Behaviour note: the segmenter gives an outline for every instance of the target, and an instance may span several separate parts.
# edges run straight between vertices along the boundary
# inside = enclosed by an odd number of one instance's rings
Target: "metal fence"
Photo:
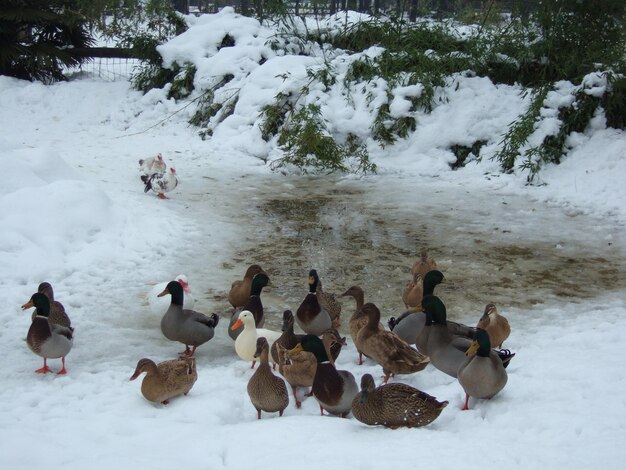
[[[126,81],[130,79],[135,68],[141,64],[141,60],[128,58],[100,58],[96,57],[91,59],[80,66],[71,68],[65,70],[64,74],[70,79],[78,77],[96,77],[103,80],[110,81]]]

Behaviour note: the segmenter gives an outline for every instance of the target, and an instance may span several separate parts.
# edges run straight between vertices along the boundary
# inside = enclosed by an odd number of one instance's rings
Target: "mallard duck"
[[[289,350],[295,347],[298,343],[303,335],[296,335],[294,332],[294,316],[291,310],[285,310],[283,313],[282,330],[282,334],[272,345],[270,353],[275,363],[280,364],[278,347],[281,346],[284,350]]]
[[[254,316],[256,328],[263,327],[265,320],[263,306],[261,299],[262,288],[269,284],[269,279],[268,275],[262,272],[255,275],[253,279],[248,300],[244,306],[235,310],[232,315],[230,321],[228,331],[230,337],[235,340],[241,332],[243,328],[243,324],[238,328],[232,328],[235,323],[237,322],[240,312],[244,310],[250,311]]]
[[[318,336],[323,334],[327,330],[332,327],[332,318],[329,312],[323,308],[319,301],[317,294],[317,289],[319,282],[319,278],[316,270],[312,269],[309,273],[309,292],[304,299],[298,308],[296,314],[296,320],[301,328],[305,333]]]
[[[499,314],[494,303],[488,303],[485,308],[484,313],[481,317],[476,326],[478,328],[484,329],[488,333],[491,344],[498,348],[502,347],[503,342],[507,339],[510,334],[511,329],[508,320],[503,316]]]
[[[137,364],[135,371],[130,378],[131,381],[137,379],[144,371],[147,375],[142,379],[141,391],[144,397],[149,401],[157,403],[168,404],[170,399],[182,394],[187,395],[197,380],[196,361],[194,357],[181,356],[177,359],[164,361],[158,364],[147,358],[140,359]]]
[[[468,405],[470,396],[476,398],[487,399],[492,397],[502,390],[506,384],[508,376],[502,361],[496,352],[491,349],[491,345],[488,333],[481,328],[476,331],[475,339],[466,352],[466,359],[460,366],[457,372],[457,377],[466,394],[466,398],[463,410],[469,409]]]
[[[301,348],[314,354],[318,362],[312,386],[311,392],[320,405],[320,415],[325,410],[329,413],[346,417],[350,411],[353,398],[358,391],[358,387],[355,378],[349,371],[336,369],[334,362],[330,353],[330,347],[336,339],[335,334],[330,330],[324,334],[322,339],[314,335],[305,335],[295,349]]]
[[[184,296],[183,286],[177,281],[170,281],[162,292],[157,296],[161,297],[169,294],[171,298],[170,306],[161,321],[161,329],[165,337],[172,341],[177,341],[185,344],[186,348],[183,354],[193,356],[197,347],[209,341],[214,335],[214,331],[219,321],[219,317],[214,313],[210,316],[191,310],[183,310]]]
[[[164,194],[173,190],[178,186],[178,180],[175,168],[171,167],[169,172],[161,173],[154,173],[146,177],[144,184],[144,192],[153,191],[161,199],[168,199],[168,197]]]
[[[378,325],[380,321],[380,311],[374,303],[366,303],[361,310],[359,315],[368,317],[368,323],[358,332],[357,341],[364,354],[371,358],[383,367],[384,379],[386,384],[390,376],[400,374],[411,374],[422,370],[429,364],[429,358],[411,347],[403,340],[391,332],[379,330]]]
[[[285,382],[283,379],[274,375],[269,364],[269,347],[268,340],[264,337],[258,337],[256,341],[256,349],[253,356],[259,360],[259,365],[257,369],[249,380],[247,387],[248,394],[254,407],[256,408],[258,419],[261,419],[261,411],[270,412],[279,412],[279,416],[282,416],[284,410],[288,405],[289,401],[287,389]]]
[[[340,295],[352,297],[356,300],[356,308],[348,322],[349,329],[351,337],[359,355],[359,360],[358,364],[362,366],[363,360],[363,354],[357,342],[360,329],[367,324],[368,320],[367,316],[360,316],[359,313],[364,304],[364,290],[359,286],[354,285]],[[384,327],[380,322],[378,326],[379,330],[384,331]]]
[[[238,320],[230,327],[235,329],[243,326],[242,330],[235,341],[235,348],[236,352],[241,359],[252,362],[251,368],[254,368],[256,361],[256,356],[255,358],[257,339],[259,337],[266,337],[270,346],[281,336],[281,332],[260,328],[256,328],[253,314],[250,311],[244,310],[239,314]],[[274,362],[272,358],[269,359]]]
[[[419,272],[413,273],[412,279],[408,281],[402,294],[402,300],[407,311],[421,311],[421,300],[423,296],[423,280]]]
[[[318,282],[316,290],[317,297],[320,305],[322,309],[328,312],[331,318],[331,327],[336,329],[340,328],[341,324],[340,316],[342,307],[340,303],[336,299],[334,294],[323,291],[322,282],[318,277]]]
[[[435,270],[427,273],[423,280],[422,296],[418,307],[406,311],[397,318],[391,317],[388,322],[389,329],[398,336],[410,345],[414,344],[417,337],[425,324],[425,315],[422,313],[421,300],[425,297],[433,294],[435,287],[444,281],[444,275],[439,271]]]
[[[247,269],[242,280],[233,281],[228,296],[228,300],[233,307],[236,308],[245,306],[250,296],[253,277],[260,273],[264,273],[264,270],[258,264],[252,264]]]
[[[297,398],[297,387],[311,387],[314,379],[318,361],[313,353],[306,351],[301,347],[297,348],[302,338],[298,338],[298,342],[291,350],[287,350],[281,345],[275,343],[278,353],[278,368],[279,372],[290,385],[297,408],[301,408],[301,401]],[[312,396],[308,392],[305,396]]]
[[[44,359],[43,367],[34,371],[37,373],[43,373],[52,372],[47,365],[47,359],[52,359],[61,358],[62,362],[62,368],[56,373],[63,375],[67,373],[65,365],[65,358],[70,351],[73,345],[73,328],[61,326],[50,322],[48,318],[50,314],[50,302],[47,296],[41,293],[34,293],[28,302],[22,306],[23,310],[30,308],[35,307],[37,315],[32,320],[26,339],[28,347],[36,354]]]
[[[48,282],[42,282],[38,287],[38,293],[42,293],[49,299],[50,307],[50,313],[47,320],[52,324],[56,324],[65,327],[71,327],[71,321],[65,310],[64,305],[55,300],[52,285]],[[34,320],[37,315],[36,309],[31,316],[31,320]]]
[[[419,427],[429,424],[437,418],[448,404],[448,401],[439,402],[436,398],[411,386],[401,383],[394,383],[386,384],[376,387],[373,377],[369,374],[364,374],[361,379],[361,392],[354,397],[352,404],[352,412],[355,418],[365,424],[372,425],[382,425],[393,429],[401,427]]]
[[[153,314],[163,316],[171,304],[167,298],[158,296],[167,286],[167,282],[162,282],[153,286],[148,293],[147,298],[149,306]],[[194,310],[195,302],[189,283],[187,276],[183,274],[179,274],[175,278],[182,286],[184,293],[183,310]]]
[[[433,258],[429,257],[427,250],[423,249],[420,253],[420,258],[412,265],[411,270],[411,274],[418,274],[424,279],[426,275],[429,271],[437,270],[438,268],[436,261]]]

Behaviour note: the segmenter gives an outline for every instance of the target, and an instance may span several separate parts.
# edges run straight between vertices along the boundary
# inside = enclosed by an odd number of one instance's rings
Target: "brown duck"
[[[232,313],[228,329],[229,336],[234,340],[236,340],[243,330],[243,326],[234,329],[233,326],[237,321],[241,312],[245,310],[249,311],[253,314],[255,322],[255,326],[259,328],[263,327],[265,321],[264,310],[261,298],[262,289],[269,284],[269,276],[262,271],[254,276],[250,290],[250,294],[244,307],[238,308]]]
[[[236,308],[245,306],[250,296],[252,281],[255,275],[260,273],[264,273],[264,271],[258,264],[252,264],[247,269],[242,280],[233,281],[228,296],[228,300],[233,307]]]
[[[311,387],[314,379],[317,367],[317,360],[314,354],[304,350],[297,345],[290,350],[285,350],[282,346],[278,346],[278,368],[279,372],[291,386],[292,392],[297,408],[301,408],[301,402],[298,398],[297,393],[297,387]],[[306,393],[305,396],[311,396],[311,393]]]
[[[368,317],[359,315],[359,313],[364,304],[364,291],[360,286],[352,286],[341,295],[344,296],[353,297],[356,302],[356,308],[349,320],[348,323],[350,335],[359,355],[359,365],[363,364],[363,354],[358,343],[358,333],[362,327],[366,325],[368,321]],[[384,331],[384,327],[380,322],[378,326],[379,330]]]
[[[488,303],[485,308],[484,313],[475,327],[483,329],[488,333],[491,345],[498,348],[501,348],[503,343],[510,335],[511,329],[507,318],[499,314],[494,303]]]
[[[146,375],[142,380],[141,391],[143,396],[149,401],[157,403],[168,404],[170,399],[179,395],[187,395],[193,386],[197,379],[196,362],[194,357],[182,356],[177,359],[165,361],[158,364],[147,358],[140,359],[130,380],[134,380],[145,371]]]
[[[436,262],[433,258],[429,257],[427,250],[423,249],[420,253],[420,259],[414,262],[411,268],[411,274],[419,274],[423,280],[429,271],[438,270],[438,267]]]
[[[361,392],[354,397],[352,404],[352,412],[355,418],[366,425],[380,425],[394,429],[401,427],[419,427],[429,424],[437,418],[448,404],[448,401],[440,402],[434,397],[411,386],[401,383],[394,383],[386,384],[376,387],[373,377],[369,374],[363,374],[361,381]]]
[[[71,327],[71,321],[65,310],[63,304],[55,300],[54,296],[54,292],[51,284],[47,282],[42,282],[38,287],[38,293],[42,293],[48,297],[50,304],[50,314],[47,320],[51,323],[66,327]],[[32,315],[33,320],[37,314],[36,310]]]
[[[284,409],[288,406],[289,400],[287,389],[283,379],[274,375],[269,364],[269,343],[265,337],[259,337],[257,340],[257,346],[255,356],[260,362],[259,366],[250,379],[247,386],[247,391],[251,401],[257,412],[258,419],[261,419],[261,411],[270,412],[279,412],[279,416],[282,416]]]
[[[359,315],[368,317],[368,322],[358,333],[357,340],[362,352],[382,366],[385,375],[384,382],[385,384],[392,375],[414,373],[422,370],[428,365],[430,359],[411,347],[403,340],[391,332],[379,330],[378,325],[380,321],[380,311],[377,306],[372,303],[366,303],[361,310]]]
[[[279,352],[278,348],[279,346],[288,351],[294,348],[299,342],[303,335],[296,335],[294,332],[294,316],[292,310],[286,310],[283,312],[282,335],[271,345],[271,356],[275,363],[280,363],[279,358]]]

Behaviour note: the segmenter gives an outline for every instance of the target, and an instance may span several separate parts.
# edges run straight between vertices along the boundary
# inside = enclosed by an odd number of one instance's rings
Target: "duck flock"
[[[356,306],[348,321],[348,330],[362,364],[363,354],[380,365],[384,374],[383,383],[377,386],[371,374],[363,374],[359,385],[351,371],[337,369],[335,362],[346,342],[339,332],[342,324],[341,306],[335,295],[324,291],[317,271],[313,268],[308,275],[308,291],[294,314],[290,309],[283,312],[282,332],[263,328],[265,320],[261,294],[270,281],[269,274],[256,263],[248,267],[242,279],[233,282],[228,294],[231,309],[228,330],[239,359],[250,362],[252,371],[246,390],[260,420],[262,412],[283,414],[290,401],[289,387],[296,408],[301,408],[302,398],[313,396],[319,404],[320,412],[346,417],[351,413],[358,420],[369,425],[381,425],[392,428],[425,426],[436,419],[448,403],[401,382],[401,376],[420,372],[429,365],[457,379],[467,396],[463,408],[468,410],[470,398],[488,399],[500,392],[507,383],[506,367],[515,354],[501,347],[510,334],[509,323],[490,302],[475,327],[447,321],[445,304],[433,291],[444,279],[434,260],[424,251],[411,268],[412,276],[402,295],[406,310],[401,316],[389,320],[387,330],[380,321],[380,310],[374,303],[366,303],[364,290],[355,284],[340,295],[354,299]],[[188,394],[197,379],[195,350],[213,338],[220,318],[217,314],[207,315],[193,310],[194,302],[185,275],[179,275],[176,279],[153,288],[147,296],[152,310],[162,315],[161,330],[166,339],[186,346],[177,358],[156,364],[149,358],[140,359],[130,380],[135,380],[145,372],[141,386],[142,395],[150,402],[166,404],[174,397]],[[65,359],[72,349],[74,330],[62,304],[55,300],[52,285],[44,281],[22,309],[35,308],[27,337],[28,348],[43,359],[43,366],[34,372],[49,374],[48,359],[61,359],[63,365],[57,374],[66,374]],[[296,323],[301,332],[295,333]]]

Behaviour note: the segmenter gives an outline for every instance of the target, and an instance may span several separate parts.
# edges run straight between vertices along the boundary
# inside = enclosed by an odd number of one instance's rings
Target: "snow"
[[[172,400],[168,406],[152,405],[142,398],[138,381],[128,382],[139,358],[170,359],[183,348],[164,339],[145,296],[157,285],[185,272],[194,290],[196,310],[227,315],[226,292],[253,259],[241,259],[242,248],[255,247],[263,218],[246,219],[260,187],[269,186],[276,194],[298,197],[297,188],[326,178],[273,173],[261,158],[276,150],[260,138],[253,119],[278,91],[295,90],[312,58],[271,55],[259,24],[226,10],[198,19],[188,33],[160,48],[168,63],[185,59],[204,64],[203,77],[237,68],[232,88],[241,87],[238,108],[205,142],[187,122],[192,111],[183,107],[160,89],[143,95],[125,83],[86,78],[49,86],[0,77],[0,147],[5,174],[0,190],[0,299],[1,303],[0,362],[4,377],[0,398],[0,468],[203,468],[360,468],[423,466],[447,469],[488,464],[508,468],[564,467],[618,469],[626,457],[626,385],[621,358],[626,355],[626,299],[622,290],[601,290],[589,298],[552,297],[541,303],[520,297],[498,308],[512,322],[512,336],[504,345],[516,352],[505,389],[492,400],[471,400],[471,411],[460,411],[464,397],[457,381],[430,367],[418,374],[396,378],[451,403],[437,420],[427,427],[409,430],[368,427],[351,418],[321,417],[314,398],[305,399],[299,411],[291,402],[283,417],[264,414],[259,422],[245,390],[251,365],[239,359],[227,334],[228,317],[222,318],[214,339],[197,350],[199,379],[189,395]],[[529,215],[509,222],[520,241],[546,239],[565,251],[572,236],[564,224],[532,223],[531,213],[555,209],[574,220],[591,245],[611,243],[616,263],[626,262],[624,228],[626,221],[626,132],[606,128],[601,114],[585,132],[570,138],[571,151],[560,166],[547,166],[541,173],[542,186],[527,186],[524,171],[499,176],[496,163],[488,158],[507,126],[528,103],[515,86],[496,86],[483,77],[457,76],[441,92],[444,104],[417,116],[418,128],[410,137],[386,149],[369,148],[380,174],[361,179],[350,174],[338,179],[337,189],[366,185],[368,202],[413,216],[436,206],[435,201],[415,201],[415,189],[440,191],[458,214],[458,230],[441,238],[469,239],[484,219],[468,223],[460,213],[480,214],[491,224],[488,203],[515,195],[527,204],[515,213]],[[33,374],[42,362],[24,344],[31,316],[20,309],[43,280],[51,282],[76,327],[74,348],[67,357],[68,376]],[[165,202],[142,192],[137,161],[161,152],[181,177],[179,186]],[[335,89],[317,96],[336,118],[330,125],[367,130],[371,117],[357,95],[350,111]],[[450,144],[467,144],[486,139],[481,159],[456,172],[449,169]],[[356,374],[371,373],[379,384],[382,370],[370,361],[359,367],[351,340],[336,364]],[[243,48],[236,64],[231,55],[211,49],[227,30]],[[393,113],[406,113],[405,98],[419,93],[419,87],[396,87]],[[327,221],[337,232],[345,221],[361,228],[376,225],[359,213]],[[275,294],[264,300],[267,309],[278,313],[298,305]],[[340,75],[348,67],[340,53],[334,58]],[[477,318],[467,313],[457,320],[472,324]],[[573,272],[579,283],[585,283],[585,273]],[[595,93],[603,81],[590,78]],[[48,364],[56,371],[61,362],[53,359]],[[287,70],[294,80],[279,78]]]

